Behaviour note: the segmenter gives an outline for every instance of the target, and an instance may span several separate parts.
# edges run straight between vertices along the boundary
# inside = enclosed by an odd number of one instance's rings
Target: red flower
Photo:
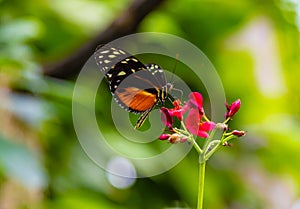
[[[240,99],[238,99],[229,106],[228,103],[225,104],[227,109],[227,111],[225,115],[226,120],[228,118],[232,118],[240,108],[241,104],[241,103]]]
[[[202,122],[202,117],[204,113],[202,95],[197,92],[192,92],[189,96],[189,100],[184,106],[180,106],[180,101],[176,100],[173,102],[174,108],[169,109],[164,107],[161,108],[162,117],[162,121],[164,125],[166,125],[172,132],[174,120],[173,117],[177,117],[181,122],[183,114],[189,111],[185,121],[185,125],[189,132],[200,137],[204,138],[208,138],[209,136],[208,132],[215,128],[215,123],[211,122]],[[180,141],[185,141],[176,135],[170,135],[162,134],[159,139],[162,140],[167,140],[172,143]]]
[[[173,117],[175,116],[176,117],[181,121],[182,119],[182,115],[186,112],[187,108],[184,106],[185,107],[180,106],[180,102],[181,104],[180,100],[176,100],[173,102],[174,108],[170,109],[169,110],[170,115]]]
[[[180,106],[180,102],[179,100],[175,100],[173,103],[174,107],[169,109],[164,107],[161,108],[161,119],[164,125],[171,129],[174,122],[174,121],[173,117],[177,117],[181,122],[182,118],[182,115],[186,112],[186,108]]]
[[[186,128],[193,134],[203,138],[208,138],[209,136],[208,132],[214,129],[215,127],[215,123],[211,122],[201,122],[202,116],[202,114],[199,114],[199,110],[194,108],[190,110],[187,117],[185,121]]]
[[[161,119],[162,123],[170,129],[172,129],[172,126],[174,122],[173,118],[170,113],[169,109],[168,109],[164,107],[162,107],[160,111],[161,111]]]
[[[191,108],[198,108],[199,112],[202,114],[204,113],[203,106],[203,100],[202,95],[198,92],[193,92],[189,94],[189,99],[188,106]]]

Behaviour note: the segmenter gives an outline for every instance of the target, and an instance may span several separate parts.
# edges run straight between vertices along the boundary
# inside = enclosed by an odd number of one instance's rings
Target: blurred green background
[[[110,184],[104,171],[96,166],[86,155],[80,146],[75,134],[72,122],[72,96],[75,80],[53,79],[42,74],[43,66],[48,63],[53,63],[70,54],[87,41],[106,28],[131,2],[114,0],[101,1],[93,0],[56,0],[48,1],[32,0],[26,1],[10,0],[0,0],[0,209],[24,208],[119,209],[152,209],[186,207],[195,208],[197,187],[197,154],[193,149],[185,159],[172,169],[161,175],[149,178],[139,179],[131,186],[125,189],[119,189]],[[205,53],[214,65],[222,80],[228,101],[231,102],[240,97],[243,106],[230,126],[248,131],[247,137],[233,141],[234,147],[225,147],[210,160],[207,166],[204,203],[205,208],[218,209],[300,209],[300,84],[300,50],[300,4],[295,0],[246,0],[232,1],[210,0],[169,0],[147,16],[138,27],[138,32],[163,32],[177,35],[193,43]],[[111,96],[108,90],[100,98],[96,109],[104,118],[107,101],[111,101]],[[178,66],[175,72],[185,80],[193,90],[202,92],[191,76],[185,75]],[[107,129],[114,125],[109,122]]]

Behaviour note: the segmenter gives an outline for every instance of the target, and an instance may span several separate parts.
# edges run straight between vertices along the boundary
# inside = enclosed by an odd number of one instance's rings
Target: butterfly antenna
[[[175,91],[179,92],[180,96],[179,98],[181,98],[178,100],[182,100],[183,98],[183,91],[181,89],[173,88],[173,91]]]
[[[176,53],[176,61],[173,69],[172,74],[170,81],[170,82],[172,85],[172,91],[176,91],[180,93],[180,100],[182,99],[183,95],[183,91],[179,89],[175,88],[174,87],[173,82],[174,84],[174,76],[178,61],[179,61],[179,55],[180,54]],[[170,98],[169,99],[170,101]]]
[[[172,84],[173,82],[174,74],[176,69],[179,58],[179,54],[177,52],[176,56],[176,59],[175,64],[173,69],[172,74],[170,81]]]

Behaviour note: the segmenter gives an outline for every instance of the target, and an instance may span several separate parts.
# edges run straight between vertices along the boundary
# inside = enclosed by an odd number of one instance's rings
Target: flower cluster
[[[175,100],[173,103],[174,107],[170,108],[162,107],[161,110],[161,119],[163,123],[167,128],[167,133],[162,134],[159,138],[161,140],[167,140],[171,143],[175,143],[182,142],[191,141],[191,137],[193,140],[193,135],[197,136],[201,138],[208,138],[210,137],[209,133],[216,128],[217,124],[211,121],[206,117],[203,106],[203,99],[202,95],[198,92],[193,92],[189,95],[189,99],[183,106],[179,100]],[[226,104],[227,111],[225,115],[225,122],[223,123],[224,131],[227,129],[227,125],[228,121],[232,118],[239,109],[241,104],[240,100],[237,100],[230,105]],[[174,119],[177,118],[181,123],[183,129],[179,129],[174,126]],[[244,131],[235,131],[230,134],[239,137],[245,135]],[[221,127],[221,125],[218,126]]]
[[[166,132],[160,135],[159,140],[166,140],[172,144],[187,142],[193,145],[199,155],[198,161],[199,163],[199,176],[198,209],[202,209],[203,203],[204,179],[206,161],[222,146],[232,146],[228,142],[232,139],[244,136],[246,132],[237,130],[231,131],[228,124],[240,108],[242,102],[238,99],[231,104],[225,103],[226,108],[225,119],[223,123],[216,123],[209,120],[205,113],[203,106],[203,99],[201,94],[197,92],[192,92],[189,96],[189,100],[182,105],[178,99],[173,102],[173,108],[161,107],[161,119],[166,128]],[[201,144],[196,141],[196,137],[207,139]],[[180,126],[178,129],[178,122],[180,122]]]

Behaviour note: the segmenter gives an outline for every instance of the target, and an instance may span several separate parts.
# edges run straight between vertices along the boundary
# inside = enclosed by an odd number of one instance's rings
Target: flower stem
[[[206,116],[204,113],[203,116],[201,117],[203,117],[205,121],[209,122],[210,121]]]
[[[200,156],[202,154],[202,150],[195,140],[193,138],[193,145],[194,147],[197,151]]]
[[[198,190],[198,198],[197,209],[203,209],[203,203],[204,189],[205,175],[205,171],[206,161],[202,162],[200,162],[199,165],[199,181],[198,185],[199,183]]]
[[[201,155],[203,151],[202,150],[201,148],[197,143],[193,136],[193,135],[190,134],[189,133],[183,122],[181,122],[181,124],[184,130],[187,134],[189,134],[189,138],[191,139],[194,147],[195,148],[199,155]]]

